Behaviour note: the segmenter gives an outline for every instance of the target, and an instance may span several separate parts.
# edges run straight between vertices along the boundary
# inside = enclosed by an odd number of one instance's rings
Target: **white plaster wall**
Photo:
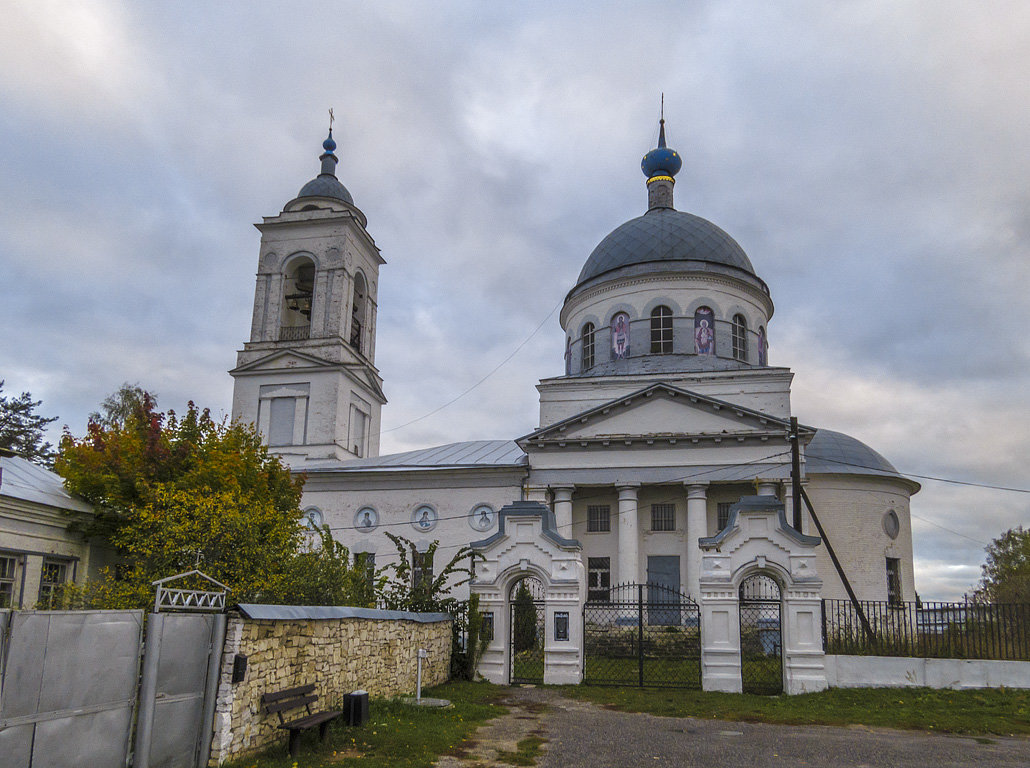
[[[729,402],[780,418],[788,418],[790,414],[790,385],[793,375],[789,370],[782,368],[757,368],[739,371],[680,374],[623,375],[604,378],[582,379],[555,378],[542,380],[537,388],[540,393],[540,427],[547,426],[637,391],[659,381],[693,392]]]
[[[827,682],[830,687],[854,688],[869,687],[919,687],[969,689],[1004,687],[1026,689],[1030,688],[1030,662],[1015,661],[946,659],[930,659],[895,657],[826,655],[825,660]]]
[[[909,491],[903,481],[868,476],[810,475],[806,488],[825,531],[859,599],[881,601],[887,600],[886,557],[895,557],[901,559],[903,596],[905,601],[915,601],[911,522],[909,507]],[[844,600],[848,596],[824,545],[817,549],[817,568],[824,581],[823,597]],[[890,539],[883,527],[883,516],[893,508],[900,520],[900,533],[895,540]],[[803,526],[806,533],[818,535],[806,507]]]
[[[475,529],[468,522],[469,512],[481,504],[489,504],[496,511],[521,497],[521,476],[515,473],[450,473],[445,478],[438,475],[447,473],[411,472],[408,476],[399,478],[363,478],[348,487],[346,474],[332,477],[310,475],[302,500],[302,508],[317,507],[334,536],[352,552],[375,552],[377,568],[396,561],[396,548],[386,535],[386,531],[416,541],[422,550],[435,540],[442,542],[433,565],[437,574],[461,546],[489,537],[497,531],[496,515],[493,524],[486,532]],[[438,513],[437,527],[427,533],[417,529],[410,524],[412,513],[422,505],[429,505]],[[370,533],[354,528],[354,515],[366,505],[375,509],[379,517],[379,526]],[[467,585],[451,593],[462,599],[468,595]]]

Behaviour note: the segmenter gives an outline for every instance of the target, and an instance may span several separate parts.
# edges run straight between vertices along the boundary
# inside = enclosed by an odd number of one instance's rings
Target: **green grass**
[[[506,689],[485,683],[451,682],[423,692],[425,696],[449,699],[453,706],[445,709],[420,708],[390,700],[373,700],[370,704],[370,721],[360,728],[351,728],[337,721],[331,726],[325,742],[320,744],[316,728],[301,736],[298,759],[289,758],[285,744],[274,747],[261,754],[226,764],[235,768],[292,768],[296,762],[298,768],[320,768],[332,766],[359,766],[365,768],[428,768],[443,753],[459,753],[477,728],[485,721],[505,713],[507,709],[498,703],[506,694]]]
[[[624,711],[645,712],[662,716],[691,717],[786,724],[848,725],[853,724],[967,734],[1030,735],[1030,690],[998,689],[956,691],[921,688],[891,689],[833,689],[817,693],[775,697],[744,694],[728,694],[690,690],[665,690],[650,688],[580,686],[561,686],[564,695]]]

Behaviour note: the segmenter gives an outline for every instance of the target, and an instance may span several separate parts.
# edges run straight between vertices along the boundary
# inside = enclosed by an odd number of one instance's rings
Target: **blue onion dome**
[[[354,201],[350,193],[336,176],[336,167],[338,160],[334,153],[337,146],[330,129],[329,134],[322,144],[324,152],[320,157],[321,163],[321,171],[319,175],[304,185],[298,193],[297,198],[312,197],[322,197],[340,200],[354,206]]]
[[[649,179],[659,176],[673,177],[679,172],[682,166],[682,159],[676,151],[666,146],[664,119],[661,119],[658,146],[646,154],[641,161],[641,168],[645,176]]]
[[[329,132],[327,139],[322,144],[325,151],[330,153],[334,152],[337,147],[336,143],[332,136],[332,130],[330,127]]]

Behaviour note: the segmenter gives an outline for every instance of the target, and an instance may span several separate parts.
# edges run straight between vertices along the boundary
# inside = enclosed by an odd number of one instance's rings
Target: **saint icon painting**
[[[482,504],[473,508],[469,515],[469,523],[472,528],[479,531],[486,531],[493,527],[496,516],[496,512],[488,505]]]
[[[437,511],[428,505],[424,505],[417,508],[412,515],[411,524],[416,530],[424,532],[432,530],[436,526],[438,519]]]
[[[363,507],[355,514],[354,521],[354,527],[360,531],[364,531],[369,532],[375,529],[378,525],[378,513],[372,507]]]
[[[700,307],[695,312],[694,323],[695,353],[699,355],[714,355],[714,313],[709,307]]]
[[[612,359],[623,359],[627,357],[629,351],[630,337],[630,328],[629,317],[625,312],[620,312],[613,316],[611,322]]]

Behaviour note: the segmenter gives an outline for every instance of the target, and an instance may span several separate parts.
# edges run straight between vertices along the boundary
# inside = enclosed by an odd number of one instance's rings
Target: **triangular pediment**
[[[234,374],[248,372],[278,371],[283,369],[302,368],[322,368],[339,367],[338,363],[296,350],[279,350],[235,368],[229,373]]]
[[[525,444],[539,444],[557,441],[612,440],[625,438],[722,436],[729,437],[782,433],[790,426],[788,421],[744,407],[662,383],[658,383],[636,392],[613,400],[541,429],[517,441],[525,448]]]

